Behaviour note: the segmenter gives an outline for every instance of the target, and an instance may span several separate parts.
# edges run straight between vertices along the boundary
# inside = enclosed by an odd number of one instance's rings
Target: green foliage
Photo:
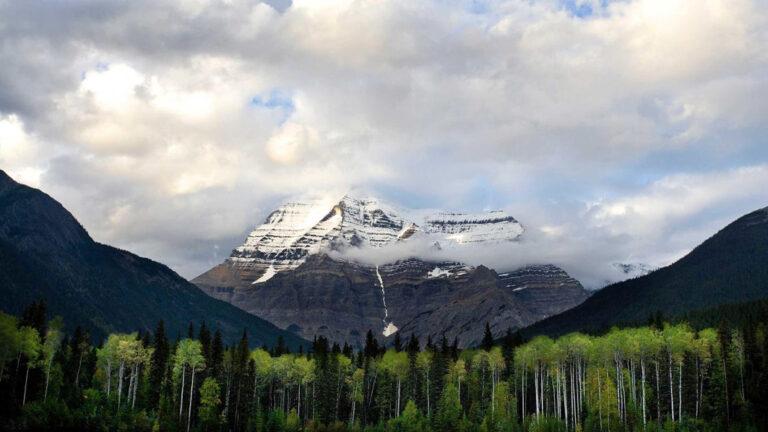
[[[390,419],[387,425],[387,432],[426,432],[429,428],[428,422],[419,410],[413,400],[409,400],[401,416],[396,418]]]
[[[284,432],[286,425],[286,421],[284,412],[280,410],[274,410],[269,413],[264,428],[264,432]]]
[[[438,405],[438,409],[433,421],[433,429],[448,432],[459,430],[460,419],[462,418],[462,408],[459,400],[458,389],[453,383],[449,383],[444,388]]]
[[[286,420],[285,425],[285,432],[297,432],[301,430],[301,420],[298,415],[297,411],[294,407],[289,413]]]
[[[218,429],[220,424],[219,409],[221,402],[219,398],[220,389],[216,380],[212,378],[206,378],[200,389],[200,406],[199,410],[200,426],[203,431],[213,431]]]
[[[373,343],[358,354],[318,337],[310,353],[289,354],[285,348],[249,350],[247,333],[225,349],[219,333],[205,327],[188,332],[199,339],[185,338],[170,344],[160,323],[153,338],[136,334],[112,334],[97,348],[91,345],[86,331],[77,328],[71,337],[63,333],[60,319],[41,324],[32,311],[22,320],[0,313],[0,417],[0,430],[49,429],[54,426],[70,430],[243,431],[409,431],[504,432],[533,431],[749,431],[766,430],[768,371],[768,317],[756,317],[737,327],[722,319],[717,327],[694,330],[686,323],[657,323],[649,327],[611,329],[599,337],[573,333],[554,339],[541,335],[524,344],[510,333],[500,348],[456,350],[445,341],[436,346],[429,340],[422,352],[415,338],[409,339],[405,351],[385,350]]]

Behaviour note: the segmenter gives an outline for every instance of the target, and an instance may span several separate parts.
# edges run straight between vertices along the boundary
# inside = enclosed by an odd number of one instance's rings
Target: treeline
[[[679,315],[672,320],[675,322],[686,322],[696,329],[700,329],[710,327],[717,327],[724,317],[731,325],[735,325],[741,327],[745,325],[754,325],[753,323],[764,321],[768,315],[768,299],[749,301],[725,304],[716,307],[692,311]]]
[[[237,343],[225,344],[220,333],[202,324],[171,340],[160,320],[154,333],[113,334],[95,347],[86,331],[78,329],[66,335],[60,319],[47,320],[44,303],[38,302],[27,307],[21,319],[0,313],[0,430],[308,431],[715,431],[760,431],[768,429],[768,349],[765,316],[733,330],[724,319],[717,327],[694,331],[686,324],[669,325],[657,320],[648,327],[615,329],[599,337],[573,333],[555,340],[541,336],[524,343],[519,333],[509,332],[495,347],[488,326],[481,348],[458,350],[457,341],[405,339],[396,334],[392,348],[385,348],[369,331],[364,348],[358,351],[317,337],[310,352],[291,353],[282,343],[252,350],[245,332]]]

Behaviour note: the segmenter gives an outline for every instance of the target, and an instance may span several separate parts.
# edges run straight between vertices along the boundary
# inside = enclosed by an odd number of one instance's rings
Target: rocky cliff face
[[[562,269],[553,265],[532,265],[510,272],[500,274],[500,281],[505,290],[512,293],[520,305],[534,316],[534,320],[537,321],[571,308],[579,304],[588,298],[589,294],[578,281],[570,276]]]
[[[461,347],[475,345],[481,340],[485,323],[489,321],[493,334],[500,337],[508,328],[521,328],[552,314],[561,312],[580,303],[589,295],[579,283],[555,266],[544,266],[550,283],[537,278],[535,267],[499,276],[495,271],[481,266],[476,268],[453,263],[429,263],[415,258],[377,267],[335,260],[323,254],[309,256],[297,269],[280,272],[265,282],[237,287],[199,285],[204,291],[308,339],[320,334],[336,342],[362,346],[368,329],[381,339],[389,339],[398,331],[404,336],[415,334],[422,338],[430,336],[437,341],[444,333],[449,340],[457,338]]]

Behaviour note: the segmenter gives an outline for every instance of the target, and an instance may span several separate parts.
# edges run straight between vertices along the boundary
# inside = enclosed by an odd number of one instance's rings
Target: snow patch
[[[252,283],[252,284],[256,284],[265,282],[272,278],[277,272],[274,267],[270,265],[261,277]]]
[[[391,321],[383,331],[383,336],[387,337],[393,334],[399,330]]]
[[[442,277],[440,276],[450,277],[452,273],[451,274],[450,270],[439,268],[441,267],[435,267],[434,269],[429,272],[428,271],[427,277],[431,279],[433,278],[437,278]]]

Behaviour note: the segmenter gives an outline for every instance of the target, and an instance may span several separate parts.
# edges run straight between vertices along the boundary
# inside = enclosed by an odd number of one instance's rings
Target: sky
[[[760,0],[493,1],[431,0],[278,0],[267,2],[236,0],[78,0],[37,2],[0,0],[0,167],[17,180],[43,190],[66,205],[95,239],[161,261],[189,279],[221,261],[277,206],[295,195],[361,187],[402,206],[460,211],[507,210],[526,227],[527,244],[515,252],[501,251],[496,261],[549,260],[595,286],[612,262],[668,265],[739,216],[768,204],[768,3]]]

